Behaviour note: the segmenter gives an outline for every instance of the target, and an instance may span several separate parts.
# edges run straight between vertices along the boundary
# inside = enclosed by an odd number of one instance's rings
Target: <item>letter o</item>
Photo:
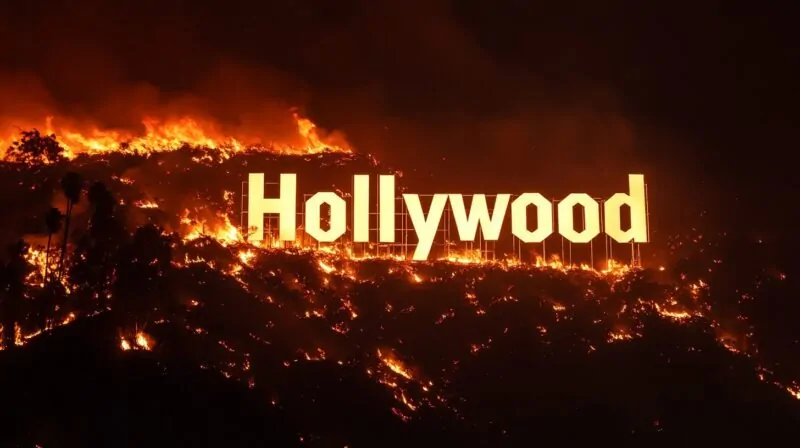
[[[553,233],[553,210],[552,203],[539,193],[524,193],[514,200],[511,207],[512,211],[512,234],[525,243],[535,243],[542,242]],[[537,216],[538,226],[535,231],[529,230],[527,219],[527,207],[534,204],[537,208]]]
[[[600,234],[599,209],[599,204],[589,195],[582,193],[574,193],[569,195],[558,204],[558,221],[559,233],[568,240],[574,243],[588,243]],[[573,206],[580,205],[584,208],[585,220],[585,227],[583,231],[579,232],[575,231],[574,226]]]
[[[340,238],[346,231],[346,204],[344,199],[332,192],[318,192],[311,197],[306,203],[305,218],[305,232],[320,242],[333,242]],[[331,208],[330,228],[326,230],[321,229],[321,208],[322,204],[328,204]]]

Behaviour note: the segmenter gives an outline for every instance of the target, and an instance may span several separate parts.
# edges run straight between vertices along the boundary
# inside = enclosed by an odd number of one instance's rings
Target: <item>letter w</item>
[[[494,241],[498,240],[506,212],[510,199],[510,194],[497,194],[494,209],[491,216],[489,214],[486,195],[480,194],[474,195],[470,208],[469,217],[466,213],[463,197],[461,194],[450,194],[449,196],[460,239],[463,241],[474,241],[476,236],[478,224],[480,224],[484,240]]]

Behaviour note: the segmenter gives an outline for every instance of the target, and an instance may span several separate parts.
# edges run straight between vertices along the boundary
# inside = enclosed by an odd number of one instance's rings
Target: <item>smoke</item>
[[[145,122],[166,123],[188,117],[200,124],[206,135],[231,137],[248,144],[264,144],[277,143],[302,147],[305,143],[298,132],[294,114],[296,108],[306,103],[305,90],[272,69],[256,67],[245,67],[232,62],[222,62],[211,71],[180,92],[165,92],[152,83],[142,82],[114,85],[98,100],[93,100],[90,86],[88,96],[74,103],[59,100],[38,75],[18,72],[0,75],[0,128],[3,132],[2,137],[17,135],[19,131],[35,127],[43,130],[51,124],[57,135],[60,128],[91,135],[93,129],[105,131],[120,131],[121,135],[137,136],[146,134]]]
[[[631,106],[644,87],[632,82],[652,73],[639,66],[621,65],[620,61],[634,46],[632,37],[616,29],[612,19],[622,11],[581,11],[573,23],[555,10],[536,10],[515,2],[460,4],[444,0],[372,2],[365,0],[255,3],[235,0],[213,5],[184,1],[147,0],[124,5],[96,0],[63,3],[38,0],[19,5],[0,19],[0,60],[14,62],[0,72],[0,130],[38,126],[44,116],[54,115],[60,123],[142,133],[145,116],[162,121],[189,115],[216,132],[252,143],[296,143],[298,137],[291,110],[297,107],[323,128],[340,130],[357,151],[371,153],[406,172],[407,181],[418,180],[417,191],[451,188],[458,191],[538,191],[555,196],[579,190],[600,196],[623,190],[628,172],[643,172],[661,191],[665,202],[657,205],[664,215],[692,207],[671,205],[670,197],[684,197],[693,189],[692,146],[684,136]],[[625,20],[641,32],[648,21]],[[589,27],[586,19],[593,16],[605,25]]]
[[[586,178],[582,164],[595,166],[597,161],[626,158],[634,144],[634,126],[622,117],[613,94],[589,84],[555,92],[535,71],[521,71],[498,59],[487,49],[453,3],[438,0],[403,2],[347,1],[335,7],[310,2],[308,7],[275,1],[256,6],[235,1],[219,6],[200,6],[185,10],[186,2],[139,2],[129,8],[97,1],[57,4],[34,2],[27,6],[28,20],[7,19],[7,34],[17,36],[2,57],[18,60],[41,96],[27,101],[43,110],[19,110],[22,116],[54,114],[61,120],[78,120],[103,128],[142,132],[143,116],[166,120],[186,115],[211,124],[221,132],[259,142],[270,139],[285,141],[296,137],[290,109],[298,106],[326,128],[342,129],[359,149],[398,163],[445,157],[461,164],[459,170],[475,162],[499,169],[512,164],[569,162],[575,177]],[[15,69],[13,77],[24,77]]]
[[[88,111],[87,116],[108,117],[103,125],[128,129],[142,126],[142,117],[151,117],[165,121],[189,117],[210,127],[217,133],[234,137],[249,144],[266,144],[274,142],[301,145],[292,112],[295,107],[302,107],[306,102],[304,89],[281,74],[268,68],[242,66],[233,62],[221,62],[215,68],[181,92],[165,93],[152,84],[140,84],[118,87],[109,94],[107,100]]]

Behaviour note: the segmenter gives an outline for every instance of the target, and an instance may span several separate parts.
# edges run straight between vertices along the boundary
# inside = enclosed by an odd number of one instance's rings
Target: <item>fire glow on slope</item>
[[[79,154],[98,154],[114,152],[137,153],[145,153],[175,150],[186,145],[220,150],[225,157],[248,150],[258,150],[279,154],[313,154],[323,152],[333,152],[348,153],[353,152],[342,137],[329,135],[318,128],[312,121],[293,111],[292,116],[296,129],[291,142],[273,141],[254,136],[233,136],[224,134],[213,121],[187,117],[165,120],[147,117],[142,120],[143,133],[123,130],[102,129],[89,124],[61,125],[58,119],[49,116],[42,120],[34,120],[23,129],[17,125],[8,130],[0,129],[0,147],[7,148],[18,139],[20,130],[30,128],[39,129],[41,133],[48,135],[55,134],[65,151],[65,156],[72,158]]]
[[[221,231],[218,235],[190,235],[183,240],[173,263],[175,268],[192,278],[217,277],[220,282],[230,281],[258,307],[278,308],[284,319],[264,322],[260,331],[255,325],[246,340],[217,339],[202,325],[204,308],[216,306],[196,288],[183,294],[193,297],[185,302],[186,314],[180,317],[162,318],[150,323],[156,326],[180,322],[191,335],[222,349],[201,364],[201,368],[218,370],[224,377],[256,385],[250,366],[250,352],[261,344],[271,344],[275,329],[289,321],[327,323],[330,334],[314,343],[300,343],[283,363],[286,368],[305,362],[332,362],[342,366],[356,365],[361,348],[349,347],[343,351],[336,339],[348,340],[350,333],[363,331],[365,321],[352,293],[360,287],[402,281],[410,294],[443,285],[461,285],[464,303],[457,309],[443,309],[432,324],[439,326],[448,325],[452,319],[490,319],[502,307],[524,301],[545,301],[552,315],[534,329],[546,344],[549,332],[562,320],[570,321],[584,304],[564,302],[556,296],[538,297],[527,289],[548,278],[583,287],[585,305],[610,307],[609,293],[630,288],[638,270],[617,263],[604,270],[595,270],[585,266],[566,266],[559,261],[538,259],[536,264],[524,264],[513,261],[488,261],[462,256],[424,263],[412,263],[396,257],[356,257],[352,253],[331,248],[307,248],[279,249],[248,245]],[[445,385],[459,364],[457,353],[450,367],[427,368],[423,365],[412,365],[402,353],[403,335],[388,336],[369,353],[365,374],[390,390],[399,404],[392,410],[400,419],[409,420],[420,407],[451,407]],[[640,317],[654,311],[664,319],[681,324],[695,324],[708,316],[710,310],[703,308],[701,298],[708,285],[700,281],[656,296],[626,299],[615,313],[600,315],[594,323],[605,330],[605,337],[581,340],[588,355],[606,344],[623,343],[642,337],[643,326]],[[142,330],[120,339],[121,350],[152,350],[154,337]],[[417,314],[416,304],[399,302],[387,298],[383,308],[384,320]],[[464,339],[464,355],[478,356],[504,335],[502,331],[476,340]],[[797,384],[780,384],[769,369],[758,367],[757,374],[763,381],[777,384],[799,399]],[[731,352],[750,357],[730,336],[720,335],[719,343]],[[298,261],[309,270],[300,272],[279,266],[297,266]],[[678,298],[685,292],[692,300],[688,302]],[[27,335],[19,340],[20,345],[34,335]]]
[[[255,387],[256,380],[251,368],[251,354],[279,344],[278,328],[298,325],[314,335],[281,347],[285,369],[306,362],[325,362],[343,366],[356,366],[392,393],[397,403],[393,412],[405,421],[423,406],[451,406],[447,383],[463,359],[484,354],[510,329],[505,326],[483,334],[470,333],[468,322],[496,320],[498,311],[510,306],[541,305],[539,320],[528,327],[545,345],[560,323],[574,319],[581,311],[602,309],[587,331],[593,334],[576,342],[585,353],[593,353],[604,344],[624,343],[642,337],[644,316],[651,313],[679,324],[694,325],[697,321],[710,318],[712,311],[703,299],[709,287],[704,280],[647,291],[632,291],[642,271],[610,260],[602,270],[586,265],[569,265],[557,259],[537,259],[531,264],[512,259],[487,262],[472,252],[459,253],[439,261],[412,263],[399,257],[355,255],[351,247],[304,247],[299,243],[289,249],[246,244],[240,229],[230,221],[231,212],[202,203],[193,207],[167,208],[167,214],[179,216],[171,263],[181,289],[175,293],[185,307],[178,315],[152,317],[146,331],[140,330],[119,337],[121,350],[158,350],[158,326],[176,324],[208,351],[199,365]],[[441,354],[442,364],[420,361],[406,340],[414,335],[390,328],[392,321],[420,318],[414,329],[429,325],[463,338],[462,352]],[[48,257],[42,247],[32,247],[26,260],[34,267],[26,280],[32,290],[44,288],[45,263],[52,273],[60,252],[55,246]],[[144,214],[163,212],[161,204],[153,199],[122,196],[119,204],[129,204]],[[735,337],[719,332],[719,343],[734,353],[746,353],[746,334]],[[232,313],[237,330],[226,336],[210,326],[221,313]],[[45,329],[17,330],[19,346],[40,332],[75,319],[73,314],[48,324]],[[555,284],[577,288],[581,296],[565,297],[542,286]],[[137,186],[137,179],[118,173],[110,178],[125,187]],[[376,318],[381,340],[359,341],[357,335],[374,330]],[[163,169],[167,175],[188,169],[183,160]],[[757,374],[765,381],[777,383],[771,371],[760,367]],[[359,291],[386,287],[386,293],[361,297]],[[232,311],[228,300],[247,304],[247,310]],[[442,287],[441,306],[428,294]],[[221,203],[230,205],[231,191],[221,191]],[[781,386],[800,399],[798,385]],[[73,288],[66,276],[61,281],[67,295]],[[366,302],[381,299],[378,311]],[[346,168],[351,158],[335,161]],[[424,306],[438,306],[434,314]],[[90,151],[90,157],[107,155]],[[395,289],[393,297],[383,297]]]

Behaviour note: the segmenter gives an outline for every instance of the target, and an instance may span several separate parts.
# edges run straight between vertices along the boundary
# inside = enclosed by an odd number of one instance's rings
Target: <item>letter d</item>
[[[647,223],[644,176],[640,174],[629,174],[629,194],[617,193],[604,203],[605,227],[605,232],[615,240],[620,243],[634,242],[639,243],[647,243]],[[621,207],[624,203],[629,206],[631,215],[630,219],[631,227],[626,231],[621,230]]]

